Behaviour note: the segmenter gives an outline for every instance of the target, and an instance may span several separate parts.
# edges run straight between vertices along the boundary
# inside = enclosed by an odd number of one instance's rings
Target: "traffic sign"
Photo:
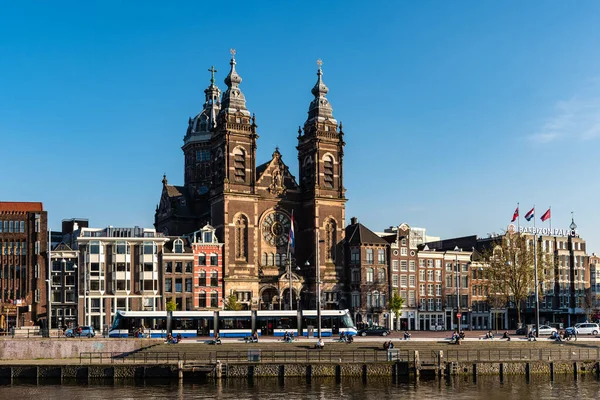
[[[456,316],[457,314],[457,318],[461,318],[461,313],[457,313]]]

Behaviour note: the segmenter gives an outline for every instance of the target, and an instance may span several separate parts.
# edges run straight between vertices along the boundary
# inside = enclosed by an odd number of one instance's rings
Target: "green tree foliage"
[[[238,311],[242,310],[242,304],[238,302],[236,294],[230,294],[225,300],[225,309],[228,310],[234,311]]]
[[[388,308],[388,309],[394,313],[397,319],[399,319],[400,313],[400,311],[405,301],[398,293],[398,289],[395,289],[392,296],[389,301]]]
[[[166,310],[172,312],[177,310],[177,305],[171,298],[166,304]]]

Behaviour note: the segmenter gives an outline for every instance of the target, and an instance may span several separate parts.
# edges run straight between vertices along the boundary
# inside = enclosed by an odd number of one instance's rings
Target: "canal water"
[[[93,400],[98,399],[228,399],[242,400],[247,399],[266,400],[317,399],[321,400],[338,399],[439,399],[482,399],[489,400],[500,399],[504,400],[513,399],[592,399],[597,398],[600,384],[593,375],[580,375],[577,381],[570,375],[561,375],[550,381],[546,376],[532,376],[528,382],[524,376],[505,376],[501,383],[498,376],[479,376],[475,383],[472,377],[453,377],[449,379],[394,382],[386,378],[370,378],[366,381],[359,379],[343,379],[339,382],[329,378],[314,378],[310,383],[304,378],[287,378],[283,381],[268,378],[251,381],[240,379],[231,379],[220,382],[207,382],[198,384],[154,381],[92,382],[88,383],[66,382],[62,384],[55,382],[34,382],[21,381],[0,385],[0,399],[20,400],[27,399]]]

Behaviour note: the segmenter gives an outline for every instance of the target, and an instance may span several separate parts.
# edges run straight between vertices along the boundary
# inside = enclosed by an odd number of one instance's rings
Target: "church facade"
[[[350,299],[346,298],[343,249],[346,198],[343,177],[344,134],[341,125],[333,116],[332,108],[327,98],[328,89],[322,78],[321,61],[318,62],[317,81],[312,90],[313,96],[303,128],[297,129],[299,173],[298,180],[291,173],[277,148],[269,161],[258,164],[256,154],[259,136],[255,116],[247,109],[245,97],[240,88],[242,79],[236,70],[235,51],[231,52],[230,70],[225,80],[226,90],[222,93],[215,83],[213,66],[210,84],[205,91],[205,103],[200,113],[189,120],[182,148],[185,161],[183,186],[172,186],[164,176],[161,197],[155,213],[155,228],[166,235],[187,235],[208,224],[215,228],[218,240],[223,244],[223,297],[234,295],[246,309],[291,309],[316,307],[316,263],[319,263],[323,307],[334,309],[348,307]],[[295,245],[289,244],[291,236]]]

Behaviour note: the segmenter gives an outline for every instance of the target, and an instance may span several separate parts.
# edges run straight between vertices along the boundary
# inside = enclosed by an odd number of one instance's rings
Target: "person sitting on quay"
[[[492,332],[491,331],[491,330],[487,332],[485,338],[488,339],[493,339],[494,337]]]
[[[511,339],[508,331],[505,331],[503,335],[503,339],[507,339],[507,341],[510,341]]]
[[[181,333],[178,333],[176,337],[176,341],[177,339],[176,343],[180,343],[182,339],[182,337]]]
[[[404,335],[403,333],[404,340],[410,340],[411,336],[411,335],[408,331],[404,331]]]
[[[345,342],[343,343],[347,342],[347,339],[344,333],[345,332],[340,332],[339,335],[339,342]]]
[[[316,344],[315,345],[315,349],[319,349],[320,350],[324,348],[324,343],[322,339],[323,338],[319,338]]]
[[[394,346],[391,340],[387,342],[384,342],[383,346],[384,350],[386,350],[393,349],[394,347]]]
[[[215,339],[210,342],[209,343],[209,344],[216,345],[220,345],[222,344],[220,336],[220,334],[218,333],[215,334]]]
[[[536,336],[535,338],[535,334],[533,330],[531,330],[528,335],[528,341],[537,341]]]
[[[293,341],[293,333],[287,332],[287,330],[284,334],[283,341],[287,343],[292,343]]]
[[[350,344],[353,343],[353,336],[348,332],[346,335],[346,343]]]

